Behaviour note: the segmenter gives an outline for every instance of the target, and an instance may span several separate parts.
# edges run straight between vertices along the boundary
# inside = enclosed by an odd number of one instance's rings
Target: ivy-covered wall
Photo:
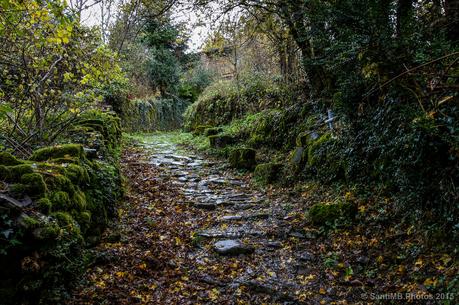
[[[123,103],[121,115],[123,129],[129,132],[140,132],[161,131],[179,129],[183,123],[183,114],[189,103],[179,99],[158,99],[152,98],[150,99],[136,99]]]

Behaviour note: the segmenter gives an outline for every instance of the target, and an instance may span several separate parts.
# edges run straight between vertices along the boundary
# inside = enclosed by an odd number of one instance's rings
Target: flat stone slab
[[[196,203],[193,205],[197,208],[208,210],[215,210],[217,208],[217,204],[213,203],[203,202],[198,202],[200,203]]]
[[[266,234],[262,231],[252,230],[247,228],[241,227],[233,227],[226,230],[212,229],[204,230],[198,233],[199,236],[209,238],[239,238],[245,236],[263,236]]]
[[[233,240],[229,239],[227,240],[223,240],[219,241],[214,244],[214,250],[218,253],[222,255],[232,255],[249,254],[254,252],[254,248],[243,244],[243,243],[237,240]]]

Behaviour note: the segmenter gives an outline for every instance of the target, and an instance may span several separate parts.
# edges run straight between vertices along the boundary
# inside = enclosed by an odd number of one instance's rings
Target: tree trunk
[[[396,34],[399,39],[403,39],[410,35],[410,27],[413,21],[413,0],[398,0],[397,4],[396,27]]]

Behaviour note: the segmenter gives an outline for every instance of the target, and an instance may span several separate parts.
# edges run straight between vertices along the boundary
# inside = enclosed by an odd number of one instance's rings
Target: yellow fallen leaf
[[[212,289],[212,290],[208,292],[209,298],[213,301],[217,300],[220,294],[220,291],[216,288]]]
[[[421,259],[419,259],[415,262],[415,266],[419,268],[421,268],[423,265],[423,260]]]
[[[122,278],[120,277],[124,277],[126,273],[126,272],[119,271],[115,273],[116,276]]]
[[[438,281],[437,279],[433,278],[427,278],[424,282],[423,284],[426,286],[431,286],[435,287],[437,285]]]
[[[322,294],[326,294],[326,290],[322,287],[319,289],[319,293]]]
[[[175,237],[175,241],[176,245],[181,245],[182,243],[181,239],[179,237]]]

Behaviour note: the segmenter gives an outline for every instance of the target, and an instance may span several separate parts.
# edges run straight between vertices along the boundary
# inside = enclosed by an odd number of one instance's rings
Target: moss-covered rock
[[[64,191],[72,195],[75,191],[75,186],[70,179],[63,175],[59,174],[54,174],[46,176],[46,181],[47,185],[49,185],[50,189],[58,191]]]
[[[264,183],[262,184],[267,184],[275,182],[279,176],[280,172],[282,168],[282,164],[280,163],[263,163],[265,164],[260,164],[255,167],[254,174],[254,178],[259,182]]]
[[[82,211],[86,209],[87,205],[87,203],[85,193],[79,190],[77,191],[75,191],[71,198],[72,204],[72,206],[76,208],[77,210]]]
[[[65,170],[65,176],[70,179],[72,183],[80,185],[85,184],[89,182],[89,175],[86,169],[82,166],[74,164],[69,164]]]
[[[21,197],[25,194],[27,190],[27,186],[21,183],[15,183],[10,185],[9,186],[8,191],[15,197]]]
[[[81,234],[80,228],[78,224],[70,214],[66,212],[58,211],[60,212],[55,212],[50,215],[52,217],[57,220],[58,223],[60,227],[67,229],[72,233],[79,235]]]
[[[22,164],[23,162],[18,160],[17,158],[9,153],[5,152],[0,152],[0,165],[11,166]]]
[[[311,222],[316,225],[321,225],[334,224],[336,220],[341,219],[344,221],[352,221],[357,213],[357,209],[355,205],[351,203],[345,202],[340,202],[336,203],[320,203],[316,204],[310,208],[308,215]]]
[[[256,165],[256,152],[254,149],[246,148],[239,148],[232,150],[229,155],[229,161],[232,167],[240,169],[245,169],[252,170]]]
[[[328,132],[309,144],[308,151],[308,159],[307,157],[308,170],[314,172],[318,179],[324,182],[329,182],[345,178],[345,163],[342,158],[339,148],[336,147],[337,141]]]
[[[55,211],[66,211],[73,207],[72,206],[69,194],[67,192],[61,191],[56,191],[50,195],[50,200],[52,204],[52,210]]]
[[[0,165],[0,178],[1,180],[12,181],[18,181],[22,175],[30,173],[33,173],[33,169],[31,165],[27,164],[18,164],[20,165],[8,166]]]
[[[326,133],[318,138],[314,141],[309,144],[311,144],[308,149],[308,164],[311,166],[317,165],[318,163],[321,159],[321,152],[320,150],[332,139],[331,134],[332,133]]]
[[[35,228],[39,226],[40,222],[37,218],[33,217],[30,216],[25,214],[21,214],[17,221],[20,226],[21,227],[26,230],[34,229]]]
[[[62,230],[59,226],[55,221],[50,221],[40,226],[33,231],[33,236],[38,240],[43,241],[48,240],[53,242],[62,234]]]
[[[40,198],[35,202],[40,212],[41,212],[46,215],[48,215],[52,210],[52,205],[51,201],[47,198]]]
[[[207,129],[210,129],[214,127],[210,125],[198,125],[198,127],[197,125],[193,131],[193,134],[196,135],[203,135]]]
[[[34,172],[32,165],[28,164],[19,164],[21,165],[17,165],[8,167],[10,175],[10,179],[13,181],[20,179],[20,177],[21,177],[26,174],[30,174]]]
[[[308,147],[310,143],[311,143],[319,138],[319,135],[315,132],[307,131],[309,132],[302,132],[297,136],[296,141],[296,146],[299,147]]]
[[[231,136],[227,135],[213,135],[208,137],[209,141],[211,147],[216,148],[223,148],[229,145],[235,144],[236,143],[236,139]]]
[[[64,145],[59,145],[51,147],[47,147],[39,149],[33,152],[32,157],[31,155],[30,160],[37,161],[44,161],[61,158],[69,158],[67,157],[81,159],[85,157],[83,146],[79,144],[62,144]]]
[[[28,173],[30,174],[25,174],[21,176],[21,183],[27,186],[27,194],[32,197],[36,197],[44,195],[47,191],[47,186],[44,180],[42,175],[38,173]]]
[[[223,132],[223,128],[219,127],[211,127],[213,128],[209,128],[205,129],[204,133],[204,137],[205,135],[206,137],[215,135],[219,134]]]

